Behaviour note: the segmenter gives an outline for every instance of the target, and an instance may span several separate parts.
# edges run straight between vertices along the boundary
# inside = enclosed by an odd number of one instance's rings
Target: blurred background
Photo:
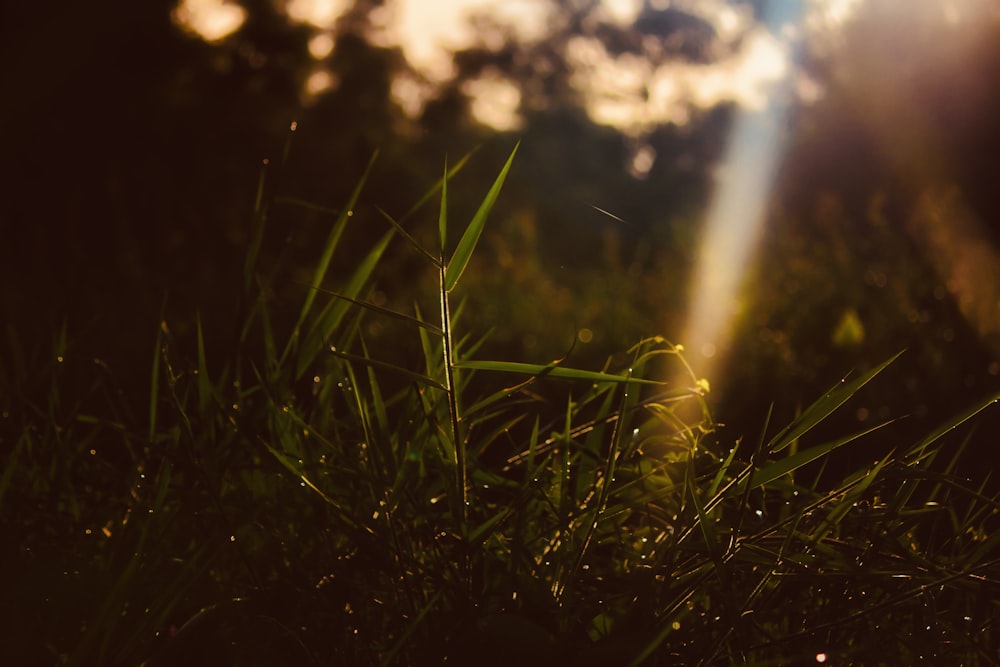
[[[87,361],[80,373],[105,373],[142,407],[161,315],[181,343],[191,346],[198,314],[205,328],[210,361],[234,341],[243,265],[261,171],[272,203],[261,267],[273,276],[268,298],[276,314],[295,313],[332,218],[357,183],[375,150],[380,151],[348,235],[360,254],[389,227],[376,206],[400,219],[451,163],[476,150],[450,187],[453,225],[468,219],[517,141],[522,146],[459,296],[466,300],[463,325],[474,334],[494,330],[479,357],[543,363],[568,353],[570,365],[597,369],[644,337],[658,335],[685,346],[691,365],[711,383],[710,399],[727,440],[757,438],[771,404],[779,426],[848,373],[867,369],[905,348],[904,356],[850,405],[835,428],[854,431],[890,418],[900,419],[883,446],[900,445],[1000,387],[1000,10],[992,0],[320,0],[110,0],[100,3],[14,3],[0,22],[3,103],[0,107],[0,320],[5,340],[0,385],[9,395],[34,392],[32,369],[55,363],[54,350]],[[436,273],[399,240],[382,268],[374,301],[412,313],[414,301],[433,300]],[[433,203],[406,219],[406,228],[431,247],[438,211]],[[1000,424],[994,415],[982,422],[972,443],[979,455],[990,455]],[[394,332],[373,320],[371,336],[392,344]],[[340,255],[330,287],[356,257]]]

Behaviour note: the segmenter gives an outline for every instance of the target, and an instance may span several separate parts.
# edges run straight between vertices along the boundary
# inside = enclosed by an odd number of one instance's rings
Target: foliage
[[[137,418],[99,373],[89,393],[69,397],[60,391],[63,371],[80,365],[63,332],[55,341],[55,362],[22,395],[4,401],[4,465],[0,485],[0,526],[15,539],[4,546],[4,655],[22,657],[17,664],[280,664],[324,665],[523,664],[796,664],[815,661],[910,664],[943,658],[964,664],[995,664],[998,576],[997,501],[951,474],[961,450],[948,454],[944,437],[998,399],[993,395],[918,441],[830,483],[819,472],[843,447],[889,432],[888,423],[815,443],[814,430],[893,361],[840,383],[773,435],[767,422],[755,443],[721,443],[705,396],[708,384],[688,372],[681,349],[657,337],[629,349],[627,364],[595,371],[574,367],[565,358],[541,365],[481,359],[483,339],[452,300],[462,293],[464,273],[513,161],[515,148],[466,226],[450,236],[449,186],[464,162],[447,171],[425,200],[439,196],[437,248],[420,246],[402,220],[386,215],[387,230],[333,287],[328,274],[344,258],[339,240],[353,223],[364,177],[336,214],[290,330],[273,317],[269,276],[257,264],[258,243],[271,212],[267,197],[258,200],[244,276],[239,334],[224,359],[209,358],[200,321],[188,355],[165,321],[157,335],[150,373],[149,417]],[[388,309],[374,300],[373,275],[390,242],[407,242],[437,275],[439,317]],[[381,346],[408,334],[418,354],[400,361]],[[688,386],[663,385],[664,368],[688,373]],[[371,338],[371,321],[393,326],[394,337]]]

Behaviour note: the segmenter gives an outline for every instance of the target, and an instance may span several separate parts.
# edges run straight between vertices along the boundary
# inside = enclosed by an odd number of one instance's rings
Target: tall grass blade
[[[197,371],[198,403],[199,409],[203,414],[211,402],[212,394],[212,385],[209,377],[202,325],[199,312],[196,316]]]
[[[440,258],[435,256],[428,251],[397,221],[388,213],[381,208],[376,206],[376,210],[381,214],[408,243],[428,260],[434,267],[439,267],[441,263]]]
[[[408,209],[404,215],[398,219],[401,224],[410,218],[438,193],[442,186],[443,179],[439,179],[415,204]],[[452,179],[465,166],[477,149],[473,149],[461,158],[446,174],[447,178]]]
[[[445,162],[444,174],[440,182],[441,192],[438,222],[439,244],[441,263],[443,263],[446,256],[447,248],[447,208],[448,197],[447,186],[449,177],[446,160]]]
[[[950,419],[936,429],[909,449],[904,455],[903,459],[916,461],[924,456],[928,448],[946,434],[969,420],[984,410],[1000,401],[1000,392],[990,396]]]
[[[455,379],[455,365],[452,335],[452,319],[450,311],[449,294],[445,287],[446,267],[442,264],[439,270],[439,295],[441,311],[441,318],[443,358],[443,366],[445,377],[446,397],[449,411],[451,448],[455,470],[455,497],[453,501],[453,515],[459,518],[459,533],[463,539],[467,539],[468,513],[468,490],[465,446],[461,429],[458,391]],[[469,563],[467,559],[464,565],[467,570]],[[454,507],[457,502],[460,507]]]
[[[819,445],[802,450],[766,465],[753,473],[747,482],[751,488],[761,487],[777,480],[791,472],[827,455],[837,449],[860,438],[884,427],[893,422],[887,421],[853,434]],[[743,488],[742,483],[739,488]]]
[[[471,220],[448,263],[445,273],[444,287],[447,292],[451,292],[455,288],[471,257],[483,230],[487,218],[501,190],[518,148],[518,143],[514,148],[493,184]]]
[[[388,362],[384,362],[367,356],[352,354],[333,349],[330,353],[345,360],[365,365],[370,368],[377,369],[382,369],[411,379],[422,385],[445,391],[448,389],[440,382],[430,377],[410,370]]]
[[[316,289],[321,286],[329,268],[334,253],[348,220],[352,215],[363,188],[369,176],[378,155],[377,150],[373,155],[344,207],[340,212],[328,236],[311,282],[312,290],[307,291],[305,299],[296,324],[282,355],[282,359],[286,358],[298,338],[299,333],[309,314],[316,295]]]
[[[159,402],[160,380],[160,369],[163,341],[163,336],[166,325],[161,318],[161,323],[157,330],[154,346],[154,352],[151,371],[149,407],[149,426],[147,436],[147,443],[153,444],[157,431]]]
[[[321,292],[325,294],[351,303],[376,313],[426,329],[439,336],[444,333],[439,327],[415,317],[366,301],[349,296],[336,291],[320,288],[316,288]]]
[[[835,411],[851,398],[855,393],[897,359],[903,352],[899,352],[873,369],[853,381],[841,383],[807,408],[800,417],[773,438],[768,444],[767,452],[777,452],[789,446]]]
[[[327,304],[310,329],[305,343],[299,350],[295,370],[295,378],[300,379],[305,371],[314,361],[317,355],[325,348],[328,341],[348,310],[345,299],[338,299]],[[394,233],[391,229],[376,244],[355,270],[341,294],[355,300],[367,284]],[[314,296],[320,291],[314,286],[309,293]]]
[[[268,212],[264,194],[268,167],[268,163],[266,162],[261,166],[254,205],[253,226],[250,243],[244,261],[244,296],[248,296],[253,283],[254,270],[263,240]]]
[[[651,380],[634,378],[627,375],[620,375],[569,368],[550,364],[544,365],[515,362],[476,360],[467,360],[454,363],[456,368],[518,374],[539,377],[547,377],[572,380],[582,380],[592,382],[631,383],[649,385],[662,385],[663,382]]]

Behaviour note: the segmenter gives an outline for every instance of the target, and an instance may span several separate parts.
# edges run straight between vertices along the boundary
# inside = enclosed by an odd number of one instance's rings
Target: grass
[[[564,359],[540,365],[480,358],[485,335],[465,321],[455,295],[513,161],[516,147],[466,226],[449,230],[448,189],[464,162],[447,170],[420,204],[438,202],[437,248],[422,248],[406,226],[419,207],[398,221],[381,212],[387,229],[341,283],[329,284],[330,267],[350,256],[338,243],[355,214],[367,173],[338,214],[290,327],[272,317],[270,280],[257,261],[270,211],[266,197],[259,198],[243,284],[240,332],[225,358],[210,358],[200,322],[189,355],[162,322],[151,358],[148,414],[137,416],[104,368],[85,368],[61,331],[54,341],[55,360],[16,386],[4,402],[0,518],[5,533],[3,655],[19,657],[18,664],[145,665],[592,665],[997,664],[1000,543],[997,500],[953,474],[963,446],[953,434],[1000,397],[992,395],[915,443],[887,451],[865,468],[841,475],[826,466],[842,448],[891,436],[891,423],[819,442],[811,434],[895,359],[833,387],[784,428],[771,428],[765,415],[756,442],[719,442],[702,381],[687,369],[681,349],[656,336],[635,345],[627,368],[578,369]],[[390,243],[408,243],[438,276],[437,314],[393,311],[373,301],[375,270]],[[373,320],[391,327],[420,353],[402,364],[367,332]],[[666,366],[689,374],[687,387],[659,383]],[[83,392],[63,394],[67,372],[85,378]]]

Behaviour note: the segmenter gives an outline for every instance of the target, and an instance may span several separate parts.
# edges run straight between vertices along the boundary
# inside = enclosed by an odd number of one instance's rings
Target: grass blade
[[[750,488],[754,488],[766,485],[797,469],[826,455],[840,447],[882,428],[893,422],[889,421],[841,438],[803,450],[766,465],[752,474],[749,479]]]
[[[551,364],[545,365],[514,362],[469,360],[456,362],[455,367],[470,370],[479,370],[548,377],[572,380],[583,380],[593,382],[633,383],[651,385],[661,385],[665,383],[652,380],[638,379],[625,375],[618,375],[563,367]]]
[[[374,312],[405,322],[424,328],[439,336],[444,332],[438,327],[422,320],[416,317],[411,316],[377,305],[367,301],[360,300],[339,292],[322,288],[315,288],[320,292],[354,304]]]
[[[807,408],[800,417],[773,438],[768,444],[766,451],[771,452],[778,452],[790,445],[840,407],[862,387],[897,359],[903,352],[899,352],[889,359],[853,381],[841,383]]]
[[[444,174],[441,180],[441,193],[438,224],[440,257],[442,262],[446,252],[447,240],[447,204],[448,198],[447,189],[448,177],[447,160],[445,164]]]
[[[348,220],[351,216],[379,152],[376,151],[368,163],[362,176],[353,191],[348,201],[337,217],[324,246],[321,258],[316,267],[311,285],[314,289],[307,292],[300,314],[282,356],[282,360],[286,358],[298,337],[300,331],[307,318],[316,295],[315,288],[320,287],[327,273],[335,250]]]
[[[914,459],[921,458],[929,447],[947,433],[956,428],[987,408],[1000,401],[1000,393],[996,393],[957,415],[943,424],[908,450],[904,455],[903,459]]]
[[[306,344],[300,349],[295,370],[295,379],[301,378],[306,369],[313,363],[317,354],[321,351],[348,310],[346,302],[342,302],[327,306],[309,331]],[[369,280],[394,233],[391,229],[380,240],[360,263],[341,294],[354,300],[358,296]],[[318,287],[309,291],[312,296],[318,293]]]
[[[493,206],[503,185],[518,148],[516,144],[507,161],[482,202],[465,231],[448,264],[445,274],[444,287],[447,292],[451,292],[455,288],[471,257],[483,230],[487,217]]]

